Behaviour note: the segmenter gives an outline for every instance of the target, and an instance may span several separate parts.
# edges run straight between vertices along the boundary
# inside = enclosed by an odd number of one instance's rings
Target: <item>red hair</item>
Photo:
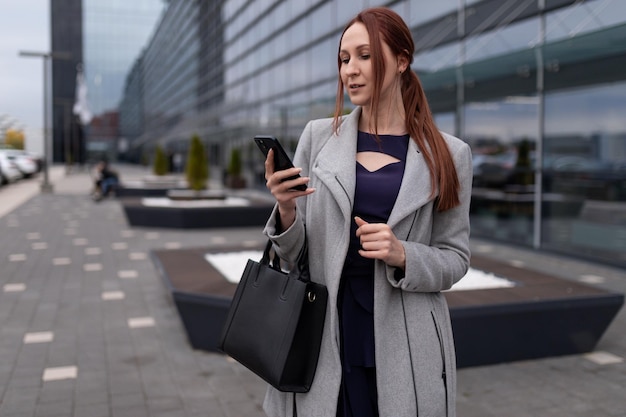
[[[460,184],[454,163],[448,147],[442,135],[436,126],[421,83],[416,73],[410,69],[402,73],[401,89],[406,118],[406,127],[411,137],[423,154],[430,173],[432,198],[439,189],[437,207],[438,211],[445,211],[460,204],[459,195]],[[370,38],[370,49],[374,80],[373,95],[371,99],[373,131],[377,135],[377,122],[378,108],[385,70],[385,64],[383,56],[382,42],[388,45],[395,56],[403,56],[409,63],[413,62],[414,43],[409,28],[398,14],[387,8],[377,7],[363,10],[347,24],[342,34],[357,21],[365,25]],[[339,74],[334,119],[334,131],[338,132],[343,112],[344,96],[344,85]],[[338,68],[341,69],[341,60],[338,54]]]

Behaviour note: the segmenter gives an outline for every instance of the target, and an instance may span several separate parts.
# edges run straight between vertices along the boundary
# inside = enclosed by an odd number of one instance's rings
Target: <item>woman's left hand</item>
[[[355,220],[357,227],[356,236],[360,238],[361,248],[358,253],[365,258],[379,259],[391,266],[405,269],[405,252],[404,247],[386,223],[368,223],[356,215]]]

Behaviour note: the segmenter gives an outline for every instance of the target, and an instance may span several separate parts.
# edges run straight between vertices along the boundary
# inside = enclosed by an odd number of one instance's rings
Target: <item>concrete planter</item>
[[[449,305],[459,368],[555,356],[586,353],[592,351],[624,303],[624,295],[528,270],[516,268],[500,262],[474,256],[472,260],[473,267],[515,281],[518,285],[508,288],[450,291],[444,293]],[[207,249],[153,251],[153,258],[166,281],[185,327],[190,342],[194,348],[215,351],[219,337],[236,285],[229,282],[204,259]]]

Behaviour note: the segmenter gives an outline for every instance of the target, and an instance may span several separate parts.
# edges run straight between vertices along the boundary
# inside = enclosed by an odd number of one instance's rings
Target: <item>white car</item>
[[[0,152],[6,154],[9,159],[15,163],[18,169],[21,173],[23,177],[27,178],[33,175],[38,172],[38,166],[36,160],[28,153],[22,150],[2,149]]]
[[[14,182],[22,178],[23,176],[18,167],[16,163],[4,151],[0,151],[0,184],[4,184]]]

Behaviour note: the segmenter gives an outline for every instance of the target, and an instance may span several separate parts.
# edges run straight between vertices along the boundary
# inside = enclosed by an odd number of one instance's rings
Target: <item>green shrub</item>
[[[230,159],[228,167],[228,174],[233,177],[240,177],[242,170],[242,165],[241,152],[239,148],[233,148],[231,151]]]
[[[198,191],[206,188],[206,183],[209,177],[209,173],[207,157],[205,152],[205,148],[197,134],[192,137],[188,155],[186,169],[185,171],[188,184],[191,189]]]
[[[153,171],[155,175],[162,176],[168,173],[169,169],[169,163],[168,159],[160,145],[157,145],[155,151],[155,156],[153,166]]]

